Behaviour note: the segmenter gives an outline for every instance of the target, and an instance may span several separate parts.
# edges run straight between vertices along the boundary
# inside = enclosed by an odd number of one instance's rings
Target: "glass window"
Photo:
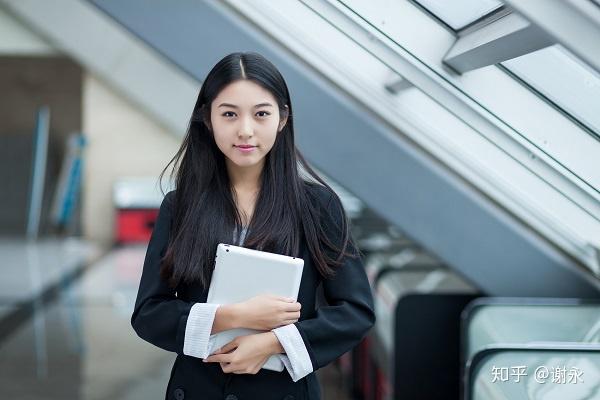
[[[598,102],[600,98],[600,76],[560,45],[554,45],[502,63],[507,69],[570,116],[589,129],[600,140],[600,116],[598,112]]]
[[[498,0],[417,0],[415,1],[455,30],[459,30],[471,23],[488,14],[502,6],[502,2]]]

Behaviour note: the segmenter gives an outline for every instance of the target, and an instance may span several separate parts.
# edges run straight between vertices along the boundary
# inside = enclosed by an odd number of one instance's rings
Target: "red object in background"
[[[116,242],[120,243],[147,242],[150,240],[151,234],[158,215],[158,209],[121,209],[117,211],[115,229]]]

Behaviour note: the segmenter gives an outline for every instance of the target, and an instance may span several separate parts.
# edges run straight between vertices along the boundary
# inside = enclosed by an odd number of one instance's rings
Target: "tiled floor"
[[[0,242],[0,251],[4,259],[11,261],[1,267],[0,292],[0,399],[82,399],[89,400],[112,399],[162,399],[175,355],[150,345],[137,337],[129,323],[145,253],[145,245],[117,249],[100,258],[98,262],[84,269],[80,277],[64,280],[64,276],[74,275],[85,263],[99,255],[99,248],[83,243],[45,242],[36,247],[15,241]],[[345,400],[339,375],[334,365],[318,370],[324,399]],[[26,301],[30,297],[44,292],[44,288],[54,283],[59,288],[53,296],[45,296],[45,301]]]

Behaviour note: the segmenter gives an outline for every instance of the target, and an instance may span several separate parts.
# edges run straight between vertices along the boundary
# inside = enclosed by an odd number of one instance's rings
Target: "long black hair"
[[[286,83],[277,68],[260,54],[253,52],[236,52],[226,56],[218,62],[208,74],[202,85],[190,119],[186,134],[180,148],[160,174],[159,182],[172,162],[171,180],[176,171],[174,196],[172,202],[172,220],[169,243],[161,262],[161,277],[174,287],[180,284],[200,283],[207,288],[211,279],[217,243],[232,243],[234,228],[239,232],[242,225],[241,213],[236,206],[223,154],[215,142],[210,121],[211,104],[225,86],[235,81],[243,79],[249,80],[268,90],[275,98],[282,118],[287,116],[287,122],[276,138],[273,146],[266,156],[257,199],[244,242],[245,247],[299,257],[301,235],[304,234],[309,251],[322,277],[326,278],[335,274],[334,270],[345,256],[358,257],[344,209],[338,196],[312,169],[295,146],[292,107]],[[316,189],[329,191],[333,208],[324,209],[314,202]],[[340,223],[333,232],[323,228],[323,218],[331,216],[331,209],[337,210]],[[298,161],[317,182],[311,182],[300,177]]]

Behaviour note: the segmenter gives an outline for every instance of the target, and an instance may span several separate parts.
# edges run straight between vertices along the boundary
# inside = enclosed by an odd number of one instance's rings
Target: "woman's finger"
[[[224,373],[236,373],[234,372],[236,368],[234,365],[233,367],[231,363],[221,363],[221,367]]]
[[[227,364],[228,363],[221,362],[219,363],[222,369],[224,369]]]
[[[292,303],[285,304],[284,307],[285,311],[289,312],[293,312],[300,311],[301,309],[301,303],[297,302],[290,302]]]
[[[214,354],[221,354],[231,352],[229,351],[233,350],[238,347],[238,343],[234,340],[235,341],[232,341],[223,346],[213,353]]]
[[[224,353],[226,354],[215,354],[208,357],[203,360],[203,362],[230,362],[232,355],[228,353]]]
[[[290,297],[282,296],[273,295],[272,297],[282,301],[287,302],[285,303],[295,302],[296,300]]]

